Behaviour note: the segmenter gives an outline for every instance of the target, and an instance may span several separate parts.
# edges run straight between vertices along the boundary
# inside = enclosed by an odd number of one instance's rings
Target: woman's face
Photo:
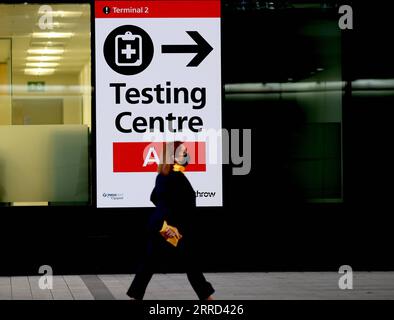
[[[185,166],[188,164],[189,158],[187,152],[187,148],[182,144],[177,148],[176,153],[175,162],[178,164]]]

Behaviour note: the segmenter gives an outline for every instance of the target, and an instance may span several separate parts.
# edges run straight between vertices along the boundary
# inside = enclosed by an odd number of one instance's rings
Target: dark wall
[[[233,176],[229,165],[224,166],[224,208],[200,208],[201,219],[197,224],[206,237],[201,239],[199,250],[207,271],[284,270],[338,270],[340,265],[349,264],[355,269],[393,269],[394,265],[390,258],[393,237],[389,220],[393,208],[392,199],[394,171],[391,153],[393,134],[392,123],[394,102],[393,96],[385,94],[359,97],[348,85],[343,98],[343,119],[344,203],[332,204],[305,204],[304,197],[286,170],[291,148],[291,137],[303,124],[302,117],[287,105],[262,108],[252,103],[243,105],[227,102],[223,105],[223,123],[225,128],[252,128],[252,172],[246,176]],[[134,271],[143,249],[145,224],[150,209],[96,209],[92,207],[49,207],[23,208],[5,207],[0,209],[1,274],[36,274],[40,265],[47,264],[53,266],[55,273],[129,273]],[[292,77],[302,79],[303,73],[320,57],[307,40],[290,38],[287,33],[299,20],[327,18],[326,14],[291,13],[265,14],[225,11],[223,22],[223,69],[224,83],[266,81],[281,81],[289,76],[286,70],[291,70]],[[392,39],[393,21],[390,16],[393,11],[388,7],[383,8],[376,4],[373,11],[370,7],[355,6],[355,30],[342,32],[342,75],[345,81],[361,78],[381,79],[394,78],[393,49],[387,44]],[[270,49],[260,46],[266,38]]]

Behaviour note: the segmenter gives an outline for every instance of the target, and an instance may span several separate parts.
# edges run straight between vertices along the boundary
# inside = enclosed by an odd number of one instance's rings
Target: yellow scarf
[[[173,171],[178,172],[178,171],[183,172],[185,171],[185,167],[176,163],[175,163],[173,167]]]

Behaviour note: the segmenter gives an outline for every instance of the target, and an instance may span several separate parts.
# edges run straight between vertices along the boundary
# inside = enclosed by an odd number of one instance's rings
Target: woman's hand
[[[168,227],[164,235],[165,237],[165,239],[172,238],[176,236],[177,235],[176,232],[175,232],[169,228]]]

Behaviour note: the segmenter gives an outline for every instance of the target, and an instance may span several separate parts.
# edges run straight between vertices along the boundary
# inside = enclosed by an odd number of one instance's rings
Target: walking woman
[[[159,262],[159,257],[168,252],[175,253],[177,261],[171,261],[171,265],[182,265],[190,283],[200,300],[211,300],[214,290],[211,284],[207,281],[198,266],[200,261],[193,250],[195,238],[193,228],[196,204],[195,193],[188,179],[183,173],[186,169],[189,159],[185,145],[181,142],[165,143],[156,183],[150,198],[156,207],[150,218],[148,226],[148,247],[144,261],[140,266],[127,293],[132,299],[141,300],[144,296],[147,287]]]

